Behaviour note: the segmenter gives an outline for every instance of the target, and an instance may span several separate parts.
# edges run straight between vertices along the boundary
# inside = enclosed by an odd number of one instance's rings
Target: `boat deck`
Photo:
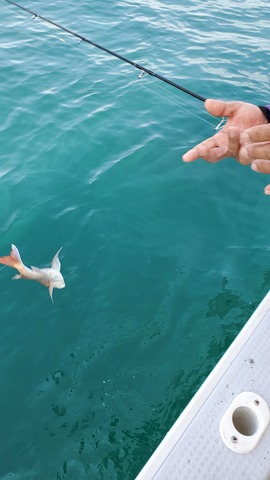
[[[270,291],[258,307],[227,351],[170,430],[135,480],[183,480],[188,479],[195,480],[270,480],[270,434],[269,417],[270,395]]]

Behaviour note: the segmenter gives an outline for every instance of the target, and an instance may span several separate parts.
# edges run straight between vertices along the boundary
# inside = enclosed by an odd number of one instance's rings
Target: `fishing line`
[[[203,102],[207,99],[198,94],[157,73],[119,54],[114,51],[91,40],[79,34],[74,31],[67,28],[27,8],[20,5],[12,0],[4,0],[8,3],[32,15],[34,19],[38,18],[47,23],[77,38],[81,41],[89,44],[103,51],[108,54],[117,58],[122,61],[131,65],[137,69],[140,70],[141,74],[145,73],[160,80],[165,83],[166,83]]]
[[[174,97],[179,100],[179,98],[176,94],[171,91],[169,91],[164,87],[155,83],[155,87],[162,91],[166,93],[166,96],[158,92],[154,89],[152,83],[151,86],[145,84],[144,80],[145,75],[142,76],[140,72],[140,74],[137,78],[143,81],[136,84],[138,85],[163,99],[163,100],[172,104],[180,108],[187,113],[206,123],[210,125],[216,129],[215,124],[212,123],[182,106],[180,103],[168,98],[168,93]],[[81,52],[80,48],[81,42],[75,44],[67,41],[62,38],[58,38],[55,34],[55,36],[52,35],[52,37],[63,42],[68,44],[69,46],[79,50]],[[196,109],[201,113],[204,112],[200,107],[184,98],[180,101],[182,101]],[[127,74],[122,71],[121,74],[123,76],[130,82],[130,78]],[[108,63],[107,67],[114,71],[114,67]],[[132,83],[138,81],[136,80],[132,80]]]
[[[180,108],[184,111],[202,121],[210,125],[216,129],[215,125],[212,123],[201,117],[193,112],[189,110],[188,110],[178,103],[166,97],[144,84],[143,87],[144,88],[150,91],[155,93],[158,96],[164,100]],[[186,103],[188,103],[193,106],[195,106],[189,102]]]
[[[219,123],[217,127],[212,123],[198,115],[197,115],[190,110],[188,110],[182,106],[182,105],[175,101],[170,99],[166,96],[166,97],[155,90],[145,85],[142,85],[148,90],[153,92],[160,97],[188,113],[189,114],[212,126],[215,130],[216,129],[221,127],[219,126],[223,120]],[[201,113],[205,113],[206,112],[193,103],[185,99],[182,99],[187,105],[191,106],[196,109]],[[168,93],[178,99],[177,95],[172,92],[168,92],[165,88],[160,85],[155,85],[158,89],[163,90],[166,94]],[[210,115],[209,112],[208,115]],[[212,117],[215,118],[217,117]]]
[[[131,65],[141,71],[137,79],[141,79],[147,72],[147,74],[160,80],[165,83],[182,91],[188,95],[205,102],[205,98],[192,91],[149,69],[103,46],[98,44],[63,26],[34,12],[31,10],[18,4],[12,0],[4,0],[8,3],[16,7],[26,13],[31,14],[33,19],[39,19],[57,29],[80,40],[76,45],[68,42],[61,37],[62,36],[51,35],[51,37],[55,38],[76,48],[83,42],[87,43],[101,50],[106,53],[123,61],[123,62]],[[166,97],[152,89],[143,82],[142,84],[144,88],[154,93],[165,100],[177,106],[189,114],[214,127],[214,130],[219,130],[224,126],[225,120],[222,116],[222,119],[217,126],[205,119],[186,109],[181,105],[179,103],[169,99],[167,95],[169,93],[175,97],[178,98],[173,92],[168,92],[165,88],[160,85],[156,85],[158,89],[165,91]],[[183,98],[184,99],[181,100],[202,112],[201,108],[194,104]],[[123,74],[128,79],[127,75]]]
[[[174,98],[179,99],[177,95],[171,91],[169,91],[164,87],[155,83],[155,87],[162,91],[166,93],[166,96],[158,92],[154,89],[152,83],[151,86],[145,84],[144,79],[145,75],[140,74],[137,78],[143,81],[136,84],[138,85],[163,99],[163,100],[172,104],[180,108],[187,113],[206,123],[210,125],[215,129],[218,128],[212,123],[191,111],[181,105],[180,103],[168,98],[168,93],[174,97]],[[81,42],[74,44],[56,36],[51,36],[54,38],[68,44],[69,46],[81,51],[79,47],[80,47]],[[182,98],[181,102],[185,102],[188,105],[196,109],[201,113],[205,111],[195,104],[190,101],[186,99]],[[121,74],[123,76],[130,82],[130,78],[127,74],[122,71]],[[106,66],[115,72],[114,67],[109,64]],[[136,80],[132,80],[132,83],[137,81]]]

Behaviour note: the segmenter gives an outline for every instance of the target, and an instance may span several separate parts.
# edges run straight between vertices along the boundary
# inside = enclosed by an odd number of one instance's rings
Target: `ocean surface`
[[[212,166],[202,160],[185,165],[181,159],[184,152],[213,133],[219,120],[204,112],[203,103],[148,75],[139,78],[138,70],[0,0],[1,15],[0,72],[0,255],[8,255],[11,244],[17,245],[26,266],[48,267],[56,251],[63,246],[60,256],[66,289],[54,291],[54,305],[46,288],[36,282],[12,281],[15,270],[1,265],[0,408],[0,476],[1,480],[133,480],[164,436],[267,292],[270,285],[270,198],[262,193],[270,178],[228,159]],[[257,104],[269,103],[269,34],[270,6],[268,0],[193,0],[51,1],[20,0],[20,4],[206,97],[248,101]]]

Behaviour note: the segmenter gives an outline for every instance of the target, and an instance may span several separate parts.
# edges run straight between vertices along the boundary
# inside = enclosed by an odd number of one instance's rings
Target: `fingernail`
[[[265,187],[264,193],[267,195],[270,195],[270,186],[266,186],[268,187]]]
[[[251,165],[251,169],[256,172],[259,172],[258,168],[256,164],[256,163],[253,162]]]
[[[190,162],[191,154],[192,151],[193,153],[193,149],[183,155],[182,158],[183,162]]]

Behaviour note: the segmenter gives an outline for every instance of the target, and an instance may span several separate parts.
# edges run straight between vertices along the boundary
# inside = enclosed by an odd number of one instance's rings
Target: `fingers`
[[[264,192],[266,195],[270,195],[270,185],[267,185],[264,190]]]
[[[192,162],[196,160],[201,156],[196,148],[196,147],[187,152],[182,156],[182,160],[185,162]]]
[[[204,142],[203,142],[184,154],[182,158],[184,162],[191,162],[200,158],[201,158],[209,162],[214,163],[220,160],[226,156],[227,152],[227,147],[222,145],[218,145],[213,139],[213,137]]]
[[[239,155],[239,162],[246,165],[253,162],[255,160],[270,160],[270,142],[267,142],[263,143],[257,143],[244,145],[244,146],[240,148]]]
[[[226,132],[227,128],[226,127],[219,132],[196,146],[185,154],[182,158],[184,162],[191,162],[200,158],[212,163],[219,161],[230,154],[232,156],[237,157],[240,145],[240,134],[237,129],[232,131],[231,135],[230,148],[228,148],[228,137]],[[234,114],[243,104],[243,102],[228,102],[220,100],[207,99],[205,102],[205,107],[209,113],[215,116],[229,116]]]
[[[227,146],[226,135],[221,131],[219,132],[196,146],[191,150],[185,154],[184,153],[183,160],[185,162],[190,162],[200,158],[212,163],[216,162],[220,160],[226,156],[228,152]]]
[[[234,158],[238,158],[240,147],[240,132],[238,128],[234,127],[230,127],[228,130],[228,149],[230,156]]]
[[[239,152],[239,162],[243,164],[247,164],[252,162],[257,159],[264,160],[270,160],[270,124],[265,124],[263,125],[255,126],[246,130],[240,136],[240,141],[242,146]]]
[[[268,174],[270,174],[270,160],[258,160],[260,159],[256,160],[252,163],[251,168],[256,172]],[[264,192],[266,195],[270,195],[270,185],[267,185],[264,190]]]
[[[251,167],[253,170],[259,173],[270,174],[270,161],[268,160],[256,160],[252,163]]]
[[[244,144],[254,143],[265,142],[269,142],[270,140],[270,124],[264,124],[266,125],[261,125],[250,128],[247,129],[241,136],[241,143]]]
[[[248,103],[235,101],[229,102],[219,100],[207,99],[205,102],[205,108],[211,115],[228,117],[225,127],[216,134],[196,146],[183,155],[183,162],[192,162],[197,159],[201,158],[211,163],[216,162],[228,156],[236,158],[241,164],[249,164],[257,158],[262,159],[270,158],[270,152],[268,152],[268,148],[262,145],[258,146],[261,142],[270,141],[270,124],[263,124],[267,121],[259,107]],[[251,125],[259,125],[259,127],[255,126],[250,128]]]
[[[227,156],[227,147],[222,145],[217,145],[212,147],[208,147],[204,145],[200,147],[200,157],[208,162],[213,163],[217,162]]]

